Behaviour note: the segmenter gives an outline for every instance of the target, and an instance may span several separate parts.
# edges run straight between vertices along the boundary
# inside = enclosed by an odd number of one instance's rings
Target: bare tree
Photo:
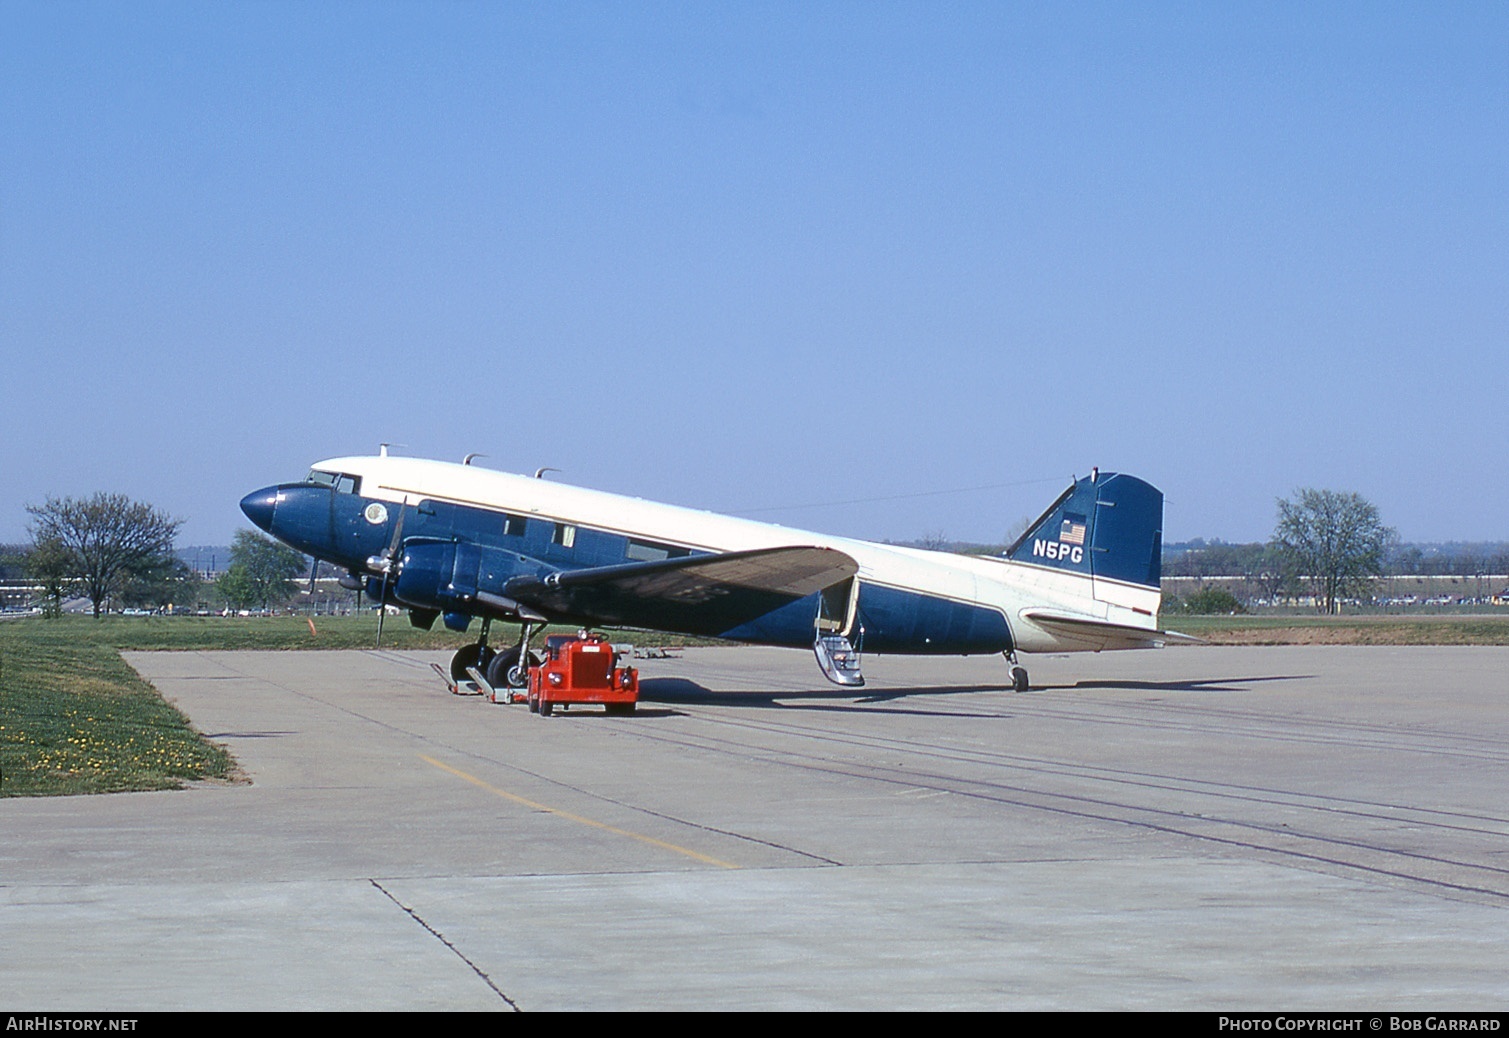
[[[1292,562],[1281,550],[1270,544],[1263,546],[1263,550],[1255,563],[1252,576],[1269,602],[1276,605],[1281,595],[1295,584]]]
[[[43,505],[26,507],[33,518],[32,532],[35,545],[56,541],[71,557],[73,568],[93,606],[94,617],[100,617],[105,600],[116,591],[130,574],[152,567],[171,554],[174,540],[182,523],[148,504],[132,501],[124,495],[99,493],[85,500],[48,498]]]
[[[942,529],[927,532],[916,544],[920,547],[927,550],[940,551],[945,551],[949,549],[950,543]]]
[[[1307,579],[1318,604],[1328,613],[1336,613],[1341,597],[1362,592],[1381,573],[1385,553],[1394,532],[1382,524],[1377,508],[1358,494],[1305,488],[1296,491],[1294,500],[1278,499],[1279,518],[1273,541],[1274,548],[1285,557],[1295,573]]]

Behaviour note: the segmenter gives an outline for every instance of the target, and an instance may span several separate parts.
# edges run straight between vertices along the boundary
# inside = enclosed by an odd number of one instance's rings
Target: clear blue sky
[[[411,455],[456,459],[473,450],[512,472],[554,465],[569,482],[862,537],[996,539],[1092,466],[1141,474],[1167,493],[1166,538],[1266,539],[1277,498],[1305,485],[1363,493],[1407,540],[1509,539],[1509,4],[1095,4],[925,3],[0,3],[0,333],[6,378],[0,410],[0,541],[26,539],[25,503],[109,489],[152,502],[185,519],[184,542],[223,543],[245,524],[235,504],[251,488],[301,476],[311,460],[400,442]]]

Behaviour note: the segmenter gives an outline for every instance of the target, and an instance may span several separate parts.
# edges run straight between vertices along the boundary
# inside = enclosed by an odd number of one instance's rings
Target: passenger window
[[[556,523],[554,527],[553,543],[568,548],[574,547],[576,527],[562,523]]]
[[[524,536],[526,529],[526,521],[524,517],[505,513],[503,517],[503,532],[505,536]]]
[[[673,558],[687,557],[690,553],[689,549],[640,540],[632,539],[628,543],[626,557],[632,561],[657,561]]]
[[[666,559],[670,554],[666,547],[642,541],[630,539],[625,557],[632,561],[658,561]]]

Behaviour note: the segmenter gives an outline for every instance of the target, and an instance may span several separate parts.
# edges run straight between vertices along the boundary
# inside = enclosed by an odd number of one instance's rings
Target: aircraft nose
[[[255,525],[265,531],[270,531],[278,495],[275,486],[255,491],[245,496],[240,503],[241,510]]]

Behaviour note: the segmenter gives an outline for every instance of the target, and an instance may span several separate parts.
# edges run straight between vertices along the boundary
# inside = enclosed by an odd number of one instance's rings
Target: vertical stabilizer
[[[1014,561],[1065,570],[1100,579],[1122,581],[1157,590],[1160,586],[1163,495],[1159,490],[1137,477],[1115,473],[1097,473],[1075,481],[1004,555]]]

